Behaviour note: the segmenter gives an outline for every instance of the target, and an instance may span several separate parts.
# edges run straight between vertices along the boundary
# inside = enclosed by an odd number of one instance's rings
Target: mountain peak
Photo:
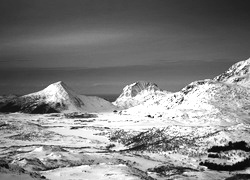
[[[59,81],[52,84],[51,84],[44,89],[40,91],[30,94],[23,96],[25,98],[29,97],[31,99],[39,99],[47,104],[49,104],[52,106],[57,106],[58,109],[69,109],[76,110],[85,104],[79,99],[77,94],[63,82],[61,81]]]
[[[62,81],[59,81],[52,84],[57,85],[61,85],[62,86],[66,84]]]
[[[57,81],[59,82],[56,82],[52,84],[51,84],[41,91],[39,92],[42,92],[46,94],[70,94],[74,96],[77,94],[72,90],[62,81]]]
[[[66,84],[62,81],[58,81],[58,82],[53,83],[46,87],[49,88],[68,88]],[[45,89],[46,89],[46,88],[45,87]]]
[[[138,81],[136,82],[131,84],[124,87],[121,94],[120,95],[116,100],[114,103],[115,105],[119,107],[126,108],[132,107],[142,103],[152,98],[160,96],[163,94],[166,94],[167,92],[161,90],[155,83],[144,81]]]
[[[121,95],[119,96],[121,97],[125,96],[126,97],[134,97],[139,94],[143,91],[156,91],[161,89],[154,83],[145,81],[138,81],[136,82],[131,84],[124,87]]]

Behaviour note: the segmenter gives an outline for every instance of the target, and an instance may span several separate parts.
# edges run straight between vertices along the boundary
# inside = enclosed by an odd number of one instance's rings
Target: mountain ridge
[[[248,78],[246,78],[242,81],[232,82],[231,79],[238,78],[239,75],[249,76],[249,58],[248,60],[239,62],[231,66],[228,70],[212,79],[208,79],[195,81],[189,84],[180,91],[178,92],[168,94],[165,96],[154,99],[149,99],[141,104],[124,110],[124,114],[139,114],[143,116],[158,117],[162,117],[166,119],[172,119],[181,122],[185,122],[189,124],[194,123],[215,123],[221,125],[227,123],[249,123],[250,119],[248,116],[250,112],[250,91]],[[230,73],[231,71],[235,73]]]
[[[119,97],[112,103],[101,98],[91,96],[79,95],[76,93],[63,82],[59,81],[48,86],[40,91],[28,94],[20,97],[12,98],[5,103],[0,104],[0,111],[5,112],[16,112],[35,113],[39,112],[44,113],[72,111],[87,112],[111,111],[115,109],[120,110],[124,112],[133,114],[137,113],[145,115],[150,114],[160,116],[170,117],[169,116],[181,118],[182,116],[191,117],[196,116],[194,112],[198,111],[201,115],[196,117],[208,117],[216,119],[220,118],[228,122],[231,117],[236,122],[240,116],[247,120],[247,113],[250,113],[250,82],[249,78],[250,74],[250,59],[238,62],[234,64],[226,71],[212,79],[208,79],[195,81],[189,84],[179,91],[174,93],[162,90],[155,83],[144,81],[138,81],[124,87]]]

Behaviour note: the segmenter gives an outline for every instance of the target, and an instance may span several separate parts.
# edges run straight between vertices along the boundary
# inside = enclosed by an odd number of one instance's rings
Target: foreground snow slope
[[[176,125],[174,120],[160,119],[161,118],[152,119],[148,117],[121,115],[114,113],[110,113],[98,114],[98,117],[82,118],[69,118],[62,114],[37,114],[11,113],[9,114],[0,114],[0,159],[4,159],[7,165],[14,165],[23,171],[39,173],[49,179],[56,179],[65,180],[86,178],[91,179],[155,179],[159,180],[168,179],[186,179],[201,180],[224,179],[233,176],[226,171],[207,170],[200,162],[209,161],[231,163],[231,161],[238,161],[236,152],[233,149],[228,156],[229,160],[223,159],[208,158],[208,149],[214,146],[226,145],[230,142],[244,141],[249,144],[250,127],[246,124],[242,124],[227,126],[206,125],[202,123],[198,126],[193,126],[182,124]],[[7,175],[12,175],[12,172],[5,168],[6,173],[1,171],[2,164],[0,160],[0,177],[5,179]],[[249,152],[240,152],[240,158],[243,159],[249,156]],[[249,169],[242,171],[235,171],[231,173],[248,173]]]
[[[64,112],[91,112],[106,111],[110,111],[115,108],[111,103],[101,98],[81,95],[77,94],[64,83],[60,81],[50,85],[44,89],[40,91],[19,97],[10,100],[6,102],[0,106],[0,112],[14,112],[37,113],[43,113]]]

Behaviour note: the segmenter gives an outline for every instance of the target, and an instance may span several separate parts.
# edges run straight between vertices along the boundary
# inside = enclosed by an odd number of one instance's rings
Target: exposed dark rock
[[[50,104],[42,103],[31,102],[23,101],[22,98],[18,99],[12,100],[6,103],[0,107],[0,112],[8,113],[17,112],[21,112],[35,114],[39,114],[54,113],[58,113],[59,111],[52,107]]]
[[[76,118],[95,118],[98,116],[95,114],[83,113],[79,113],[76,112],[72,113],[66,113],[63,115],[67,118],[71,118],[69,119]]]
[[[59,111],[51,107],[50,105],[46,104],[41,104],[37,106],[29,113],[34,114],[39,114],[54,113],[58,113]]]
[[[11,101],[7,102],[3,104],[2,105],[0,108],[0,112],[8,113],[9,112],[17,112],[21,111],[22,107],[21,105],[14,102],[14,101]]]
[[[0,160],[0,167],[4,168],[9,169],[9,166],[7,162],[1,159]]]
[[[249,180],[250,178],[250,174],[237,174],[233,176],[225,179],[226,180]]]

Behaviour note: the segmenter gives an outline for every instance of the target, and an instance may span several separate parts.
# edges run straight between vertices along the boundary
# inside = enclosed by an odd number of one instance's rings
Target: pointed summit
[[[62,81],[57,81],[59,82],[56,82],[52,84],[51,84],[44,89],[44,90],[54,92],[64,90],[64,91],[68,91],[69,87]]]
[[[78,95],[63,82],[62,81],[58,81],[58,82],[51,84],[44,89],[38,92],[34,93],[31,93],[34,94],[38,94],[50,96],[54,96],[60,97],[60,96],[65,98],[67,96],[74,96]],[[29,94],[25,96],[31,95],[31,94]],[[53,97],[55,98],[57,97]]]
[[[64,90],[70,89],[63,81],[60,81],[53,83],[46,87],[49,88],[54,88],[57,89],[55,88],[60,89],[66,89]]]
[[[60,87],[67,88],[67,86],[63,81],[59,81],[54,83],[53,83],[48,86],[49,87],[54,87],[52,86],[56,87]]]
[[[57,82],[52,84],[51,84],[44,89],[40,91],[30,94],[23,96],[24,98],[35,99],[39,99],[42,101],[51,105],[57,109],[62,110],[72,110],[77,111],[77,109],[84,105],[82,101],[78,98],[77,94],[67,86],[64,82],[60,81]]]

